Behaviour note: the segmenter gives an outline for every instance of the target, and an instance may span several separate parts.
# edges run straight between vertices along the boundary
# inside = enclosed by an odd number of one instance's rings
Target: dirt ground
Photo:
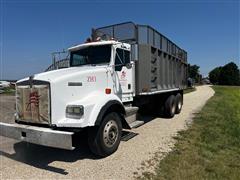
[[[79,145],[75,150],[71,151],[51,148],[17,141],[0,136],[0,178],[3,179],[84,179],[133,179],[149,166],[142,166],[157,154],[162,156],[171,150],[175,142],[173,137],[181,130],[186,129],[187,125],[191,120],[195,113],[199,111],[210,97],[213,96],[214,92],[210,86],[199,86],[195,92],[184,95],[184,105],[181,113],[173,118],[171,119],[167,119],[155,117],[144,117],[150,121],[142,126],[132,131],[138,134],[137,136],[127,141],[122,141],[117,152],[108,157],[100,159],[96,158],[90,151],[87,145],[86,136],[83,132],[79,140]],[[14,97],[12,96],[0,95],[0,121],[3,122],[14,123]],[[153,168],[152,166],[148,168]]]

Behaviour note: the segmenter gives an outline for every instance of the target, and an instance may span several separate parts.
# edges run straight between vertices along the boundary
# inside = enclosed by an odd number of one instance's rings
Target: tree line
[[[227,64],[226,65],[217,67],[213,69],[213,70],[209,72],[209,79],[211,83],[221,85],[240,85],[240,71],[238,67],[234,62],[231,62]]]
[[[217,67],[210,71],[209,74],[209,79],[212,84],[221,85],[240,85],[240,71],[238,67],[234,62],[231,62],[227,64],[226,65]],[[188,64],[188,77],[192,79],[195,83],[201,83],[202,77],[202,76],[199,71],[200,66],[196,65],[192,65]]]
[[[200,83],[202,79],[202,75],[201,75],[199,70],[200,66],[196,65],[194,65],[188,64],[188,74],[189,78],[191,78],[194,82],[195,83]]]

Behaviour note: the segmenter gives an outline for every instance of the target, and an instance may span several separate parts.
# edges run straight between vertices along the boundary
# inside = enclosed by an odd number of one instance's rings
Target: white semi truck
[[[117,24],[92,30],[92,38],[86,42],[69,48],[70,60],[70,67],[37,74],[18,81],[16,84],[16,105],[15,124],[0,123],[0,135],[28,142],[47,146],[72,150],[74,146],[72,142],[72,137],[78,130],[87,129],[88,133],[88,140],[91,151],[97,155],[102,156],[106,156],[115,152],[119,145],[122,133],[122,129],[129,129],[140,126],[145,122],[136,119],[138,111],[147,107],[156,112],[162,112],[167,117],[173,117],[175,113],[180,113],[183,102],[183,90],[186,86],[187,72],[187,53],[161,34],[149,26],[143,25],[137,25],[131,22]]]

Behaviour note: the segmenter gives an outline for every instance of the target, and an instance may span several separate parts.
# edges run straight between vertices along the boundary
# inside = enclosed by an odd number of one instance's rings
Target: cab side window
[[[121,71],[122,67],[127,64],[130,63],[130,52],[122,49],[117,48],[116,50],[115,63],[115,70],[117,71]]]
[[[124,58],[125,64],[131,63],[130,62],[130,52],[125,50],[124,51]]]

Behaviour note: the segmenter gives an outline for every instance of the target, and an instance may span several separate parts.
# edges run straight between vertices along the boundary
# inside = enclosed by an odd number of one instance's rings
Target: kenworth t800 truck
[[[142,109],[147,107],[156,112],[162,112],[167,117],[172,117],[181,111],[183,103],[183,90],[186,86],[187,72],[187,53],[167,38],[148,25],[138,25],[130,22],[93,29],[92,36],[84,43],[69,48],[70,60],[70,67],[37,74],[18,81],[16,84],[16,105],[15,124],[0,123],[1,132],[0,135],[28,142],[47,146],[72,150],[75,146],[72,142],[72,137],[78,130],[87,129],[88,133],[88,140],[91,151],[97,155],[104,157],[113,153],[117,150],[121,139],[122,129],[130,129],[145,123],[137,119],[137,113]]]

